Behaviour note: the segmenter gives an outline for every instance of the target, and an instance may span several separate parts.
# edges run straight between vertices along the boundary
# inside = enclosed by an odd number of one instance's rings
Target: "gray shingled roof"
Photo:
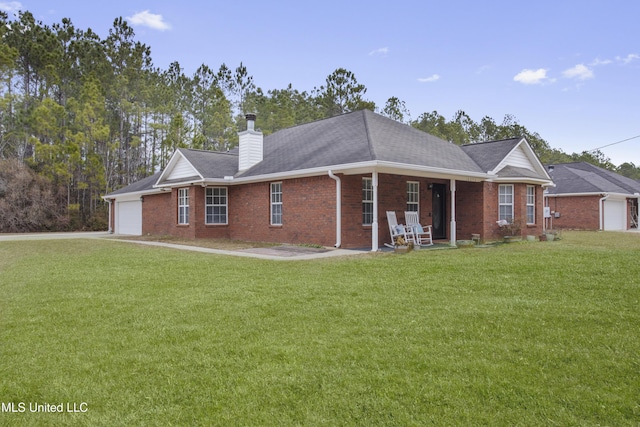
[[[549,173],[557,187],[549,187],[549,194],[601,193],[615,193],[632,195],[636,193],[640,193],[640,183],[634,180],[585,162],[578,162],[578,163],[556,164]]]
[[[238,150],[226,152],[219,152],[180,148],[179,150],[184,156],[197,170],[204,178],[223,178],[226,176],[234,176],[238,170]]]
[[[464,152],[468,155],[486,172],[494,170],[500,163],[518,144],[523,138],[512,138],[510,139],[492,141],[463,145],[462,148]]]
[[[205,179],[221,179],[226,176],[247,177],[373,161],[380,161],[450,170],[458,172],[485,173],[494,169],[513,149],[520,142],[519,138],[460,146],[367,110],[363,110],[284,129],[263,138],[263,161],[244,172],[238,173],[238,149],[227,152],[216,152],[179,148],[180,152]],[[152,189],[160,173],[139,182],[110,194],[118,194]],[[534,178],[544,178],[531,171],[508,167],[499,172],[500,177],[508,176]],[[197,176],[176,180],[180,182],[197,179]]]
[[[160,176],[162,172],[158,172],[153,175],[142,179],[134,183],[110,193],[105,196],[106,197],[114,195],[144,191],[152,190],[154,185]]]
[[[458,146],[431,135],[367,110],[362,110],[278,131],[264,138],[264,160],[240,175],[244,177],[321,167],[371,161],[384,161],[478,173],[483,172],[475,162]]]

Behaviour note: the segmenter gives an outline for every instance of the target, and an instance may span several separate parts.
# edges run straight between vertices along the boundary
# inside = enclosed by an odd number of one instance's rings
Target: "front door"
[[[446,215],[446,185],[442,184],[433,184],[432,191],[432,225],[433,239],[447,239],[446,231],[446,224],[447,220]]]

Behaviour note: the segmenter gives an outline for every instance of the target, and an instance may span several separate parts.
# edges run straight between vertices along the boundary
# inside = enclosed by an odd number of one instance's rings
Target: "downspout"
[[[372,252],[377,252],[379,248],[378,245],[378,236],[379,232],[378,227],[378,172],[374,171],[372,174],[373,205],[372,233]]]
[[[108,232],[109,234],[113,234],[112,219],[112,201],[111,199],[107,199],[108,205]]]
[[[334,246],[338,249],[341,245],[341,181],[339,177],[333,174],[333,173],[330,169],[328,172],[329,177],[336,181],[336,242]]]
[[[605,193],[603,197],[599,199],[599,213],[600,227],[600,231],[604,231],[604,201],[608,199],[609,195],[608,193]]]

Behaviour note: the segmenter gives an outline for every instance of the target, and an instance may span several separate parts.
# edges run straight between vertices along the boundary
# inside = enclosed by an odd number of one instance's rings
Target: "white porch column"
[[[377,252],[379,248],[378,247],[378,237],[379,233],[378,226],[378,173],[374,171],[372,174],[373,205],[372,233],[372,252]]]
[[[451,210],[450,233],[450,246],[456,246],[456,182],[455,178],[450,180],[451,204]]]

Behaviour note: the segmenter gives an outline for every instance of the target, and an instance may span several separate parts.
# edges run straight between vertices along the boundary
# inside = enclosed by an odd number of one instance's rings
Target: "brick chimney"
[[[238,133],[239,137],[239,171],[243,171],[255,165],[263,160],[263,133],[255,130],[255,124],[256,114],[246,114],[247,130]]]

